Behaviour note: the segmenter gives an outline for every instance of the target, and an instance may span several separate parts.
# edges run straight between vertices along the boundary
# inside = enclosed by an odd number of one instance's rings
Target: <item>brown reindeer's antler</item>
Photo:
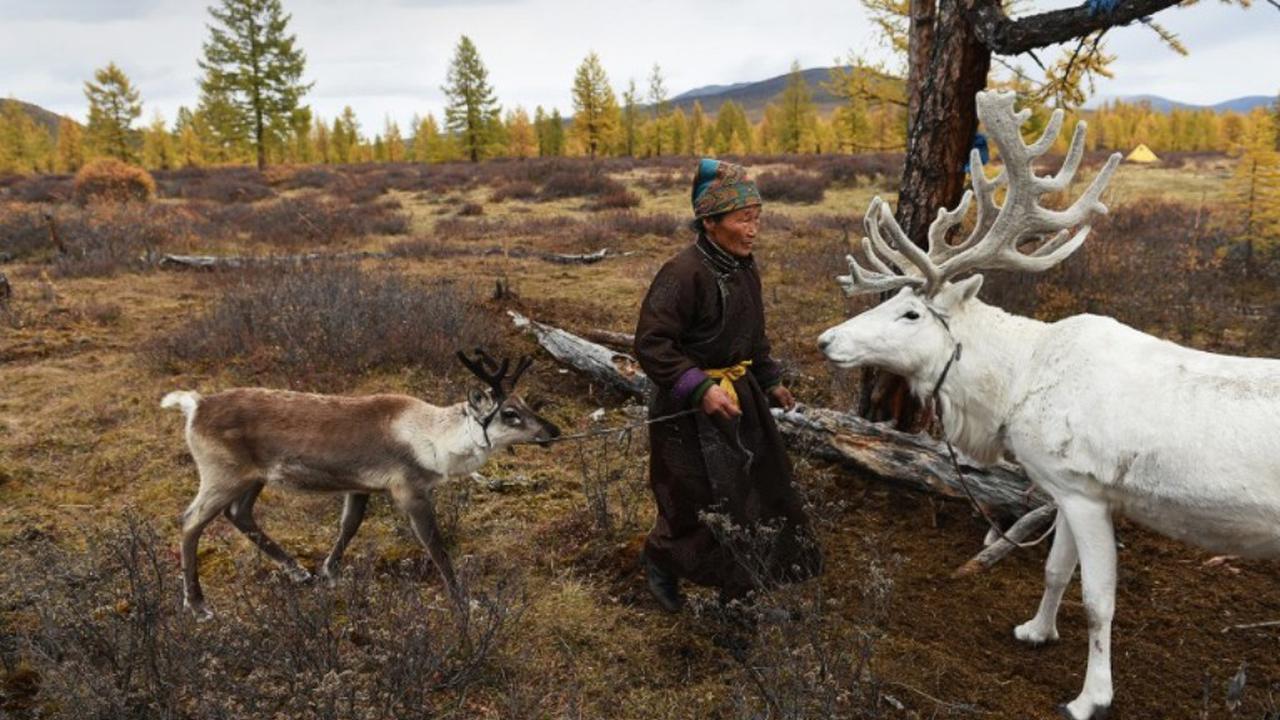
[[[1048,193],[1064,191],[1069,185],[1081,161],[1086,122],[1078,122],[1062,167],[1054,177],[1036,177],[1030,162],[1050,150],[1062,126],[1063,111],[1055,110],[1043,135],[1032,146],[1023,143],[1019,128],[1031,114],[1027,108],[1014,113],[1014,93],[978,92],[977,113],[999,150],[1005,167],[992,179],[986,176],[977,150],[970,151],[972,187],[952,211],[941,207],[928,230],[928,252],[913,245],[880,197],[873,198],[864,220],[867,235],[860,244],[870,267],[863,267],[852,255],[846,257],[851,274],[837,278],[848,295],[887,291],[906,286],[921,288],[925,295],[934,295],[947,281],[963,273],[981,269],[1002,269],[1038,272],[1052,268],[1079,248],[1089,233],[1092,216],[1108,212],[1100,197],[1122,156],[1114,153],[1083,195],[1065,210],[1055,211],[1039,206],[1038,199]],[[973,230],[965,240],[955,245],[947,243],[947,233],[962,221],[975,194],[979,201]],[[997,206],[994,194],[1000,185],[1008,186],[1004,204]],[[1023,243],[1048,238],[1026,254],[1018,249]],[[888,230],[888,241],[881,234],[882,228]]]
[[[518,363],[514,373],[504,388],[503,383],[507,376],[510,364],[509,359],[504,359],[499,363],[481,348],[476,348],[474,360],[461,351],[457,351],[456,355],[463,365],[492,388],[497,398],[505,398],[512,392],[521,375],[532,365],[532,359],[529,355],[523,356]]]

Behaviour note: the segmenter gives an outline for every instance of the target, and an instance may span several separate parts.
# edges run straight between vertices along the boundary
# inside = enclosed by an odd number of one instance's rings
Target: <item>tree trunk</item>
[[[918,245],[925,247],[927,228],[939,208],[954,206],[963,194],[965,177],[964,166],[977,126],[975,95],[985,87],[992,53],[981,41],[966,12],[973,0],[941,0],[933,27],[912,18],[912,42],[930,49],[929,65],[919,87],[919,101],[911,119],[903,177],[895,216],[907,235]],[[916,89],[912,87],[911,99],[915,103]]]
[[[903,175],[896,211],[897,221],[911,240],[921,247],[927,246],[927,229],[939,208],[957,205],[966,185],[964,166],[977,126],[975,94],[985,87],[992,54],[980,39],[967,14],[973,0],[941,0],[935,8],[932,0],[912,0],[909,51],[908,101],[909,105],[909,134]],[[863,416],[874,421],[894,420],[897,429],[915,431],[923,424],[921,404],[913,397],[905,380],[876,370],[863,373],[864,390],[859,409]]]

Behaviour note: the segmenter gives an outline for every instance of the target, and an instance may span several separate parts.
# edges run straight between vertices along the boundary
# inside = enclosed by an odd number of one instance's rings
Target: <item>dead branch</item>
[[[1025,514],[1004,532],[1005,538],[998,539],[952,573],[951,578],[958,578],[977,573],[994,565],[1017,548],[1015,543],[1023,541],[1041,532],[1054,520],[1056,513],[1056,504],[1046,503]]]
[[[248,267],[297,264],[316,261],[329,260],[390,259],[395,256],[388,253],[377,253],[364,251],[341,253],[310,253],[298,255],[254,256],[226,256],[166,254],[160,257],[157,266],[161,268],[174,269],[238,269]]]

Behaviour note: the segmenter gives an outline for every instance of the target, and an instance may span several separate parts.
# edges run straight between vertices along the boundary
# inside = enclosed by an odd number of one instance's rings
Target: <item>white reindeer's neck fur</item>
[[[1009,418],[1026,370],[1032,366],[1031,357],[1049,325],[1039,321],[1011,314],[975,299],[960,304],[947,319],[952,339],[962,345],[961,357],[953,363],[939,391],[939,410],[948,439],[973,458],[985,463],[995,462],[1003,451],[1003,428]],[[950,352],[939,355],[918,374],[910,378],[912,389],[919,398],[928,399],[950,356]]]

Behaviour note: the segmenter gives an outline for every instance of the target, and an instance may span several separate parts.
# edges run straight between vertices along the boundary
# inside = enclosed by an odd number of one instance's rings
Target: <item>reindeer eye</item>
[[[520,419],[520,415],[518,411],[510,408],[507,408],[502,411],[501,415],[504,421],[518,422]]]
[[[919,319],[920,315],[914,310],[910,310],[905,313],[902,317],[906,319],[914,321]]]

